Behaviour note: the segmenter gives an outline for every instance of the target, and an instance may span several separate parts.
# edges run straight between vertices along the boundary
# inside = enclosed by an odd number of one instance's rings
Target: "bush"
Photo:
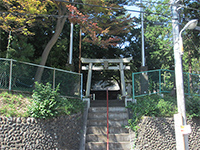
[[[176,101],[175,99],[167,95],[166,95],[163,97],[162,97],[158,95],[153,95],[149,96],[141,97],[137,99],[137,103],[133,103],[127,106],[130,108],[133,115],[133,118],[129,120],[129,124],[131,128],[135,131],[137,131],[138,126],[137,125],[142,117],[142,116],[159,117],[171,117],[177,112]]]
[[[52,89],[50,83],[45,84],[47,85],[39,84],[37,81],[35,84],[35,89],[33,92],[32,98],[33,98],[31,107],[29,108],[29,112],[32,117],[39,118],[48,118],[57,116],[59,113],[59,109],[58,109],[61,105],[61,99],[58,92],[59,90],[59,86],[57,86],[55,90]]]
[[[196,95],[194,95],[192,96],[186,97],[185,99],[187,116],[190,118],[195,117],[200,117],[200,97]]]
[[[73,98],[74,99],[71,99],[63,98],[62,101],[61,113],[63,114],[72,115],[70,114],[75,114],[81,111],[83,111],[84,105],[84,104],[81,100]]]
[[[54,91],[51,87],[51,84],[47,83],[46,85],[40,84],[36,82],[35,85],[35,89],[33,92],[32,99],[33,97],[32,104],[29,108],[29,112],[32,117],[39,118],[50,118],[55,117],[59,115],[69,115],[80,112],[84,108],[84,104],[81,100],[77,99],[68,99],[60,96],[59,92],[59,87],[58,85]]]

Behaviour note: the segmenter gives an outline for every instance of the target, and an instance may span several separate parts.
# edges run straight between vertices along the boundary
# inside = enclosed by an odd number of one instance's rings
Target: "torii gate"
[[[122,63],[129,63],[132,59],[132,57],[128,57],[130,58],[114,59],[95,59],[81,58],[81,62],[87,64],[89,64],[89,66],[82,66],[82,70],[88,70],[87,84],[86,87],[86,97],[89,97],[90,93],[91,84],[92,70],[119,70],[120,72],[121,81],[121,85],[122,97],[124,97],[125,99],[126,93],[125,85],[124,74],[124,70],[129,70],[130,68],[130,66],[126,66]],[[119,64],[116,66],[109,66],[109,63],[114,63]],[[102,66],[96,66],[92,64],[96,64],[98,63],[105,64]]]

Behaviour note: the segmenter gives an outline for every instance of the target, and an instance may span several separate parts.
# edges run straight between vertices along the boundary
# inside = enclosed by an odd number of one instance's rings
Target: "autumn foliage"
[[[122,32],[128,32],[130,27],[131,27],[129,22],[130,22],[132,18],[129,17],[131,16],[123,17],[125,18],[116,19],[112,22],[105,24],[102,25],[102,24],[96,21],[94,16],[92,17],[86,14],[81,13],[75,6],[71,5],[66,5],[70,13],[68,18],[73,24],[78,23],[81,27],[82,31],[88,35],[83,40],[83,41],[91,43],[95,45],[97,45],[103,48],[107,48],[110,46],[116,46],[121,39],[116,35],[120,34]],[[116,28],[112,29],[114,28],[111,29],[111,25],[112,25],[115,24]],[[123,26],[123,27],[120,26],[124,25]]]
[[[19,32],[25,35],[31,35],[35,34],[31,32],[27,29],[30,27],[34,25],[32,24],[36,21],[35,20],[36,15],[40,14],[44,14],[47,13],[46,4],[51,1],[49,0],[45,1],[35,0],[1,0],[0,3],[0,8],[1,12],[0,19],[0,28],[1,28],[7,32],[11,31],[12,32]]]
[[[85,35],[83,41],[91,43],[100,46],[104,48],[108,48],[108,46],[116,46],[120,39],[120,38],[116,36],[123,32],[128,33],[130,28],[130,22],[133,19],[128,16],[116,18],[113,10],[106,8],[101,7],[97,8],[93,7],[84,7],[84,11],[80,9],[79,10],[73,5],[67,3],[56,1],[47,0],[43,1],[39,0],[1,0],[0,3],[1,14],[0,17],[0,28],[8,32],[17,32],[21,33],[25,35],[34,35],[34,33],[30,32],[29,28],[34,25],[35,20],[37,15],[48,14],[47,6],[51,5],[51,6],[55,5],[59,10],[63,9],[64,4],[69,11],[64,12],[67,14],[61,14],[68,16],[68,19],[75,24],[79,24],[82,30]],[[98,5],[107,6],[106,2],[100,0],[92,1],[84,0],[83,2],[87,4],[93,4]],[[113,6],[115,4],[109,4]],[[110,19],[114,17],[116,19]],[[101,17],[102,13],[104,15]],[[98,17],[100,19],[95,19]],[[60,7],[62,4],[62,8]]]

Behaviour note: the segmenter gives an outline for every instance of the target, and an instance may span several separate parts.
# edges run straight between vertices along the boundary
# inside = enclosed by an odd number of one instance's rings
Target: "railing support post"
[[[109,150],[109,109],[108,96],[108,88],[106,91],[107,95],[106,93],[107,97],[107,150]]]
[[[12,83],[12,72],[13,60],[11,58],[10,63],[10,67],[9,80],[9,91],[11,91]]]
[[[159,95],[161,95],[161,69],[159,69]]]
[[[55,90],[55,67],[53,70],[53,90]]]

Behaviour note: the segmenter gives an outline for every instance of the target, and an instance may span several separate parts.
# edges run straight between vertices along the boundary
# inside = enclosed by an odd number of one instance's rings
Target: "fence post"
[[[9,91],[11,91],[12,83],[12,72],[13,60],[11,58],[10,63],[10,67],[9,80]]]
[[[188,94],[190,97],[190,74],[188,73],[187,72],[188,76]]]
[[[53,90],[55,90],[55,69],[54,67],[53,74]]]
[[[83,98],[83,74],[80,74],[81,78],[81,89],[80,93],[81,95],[81,101]]]
[[[161,69],[159,69],[159,93],[161,96]]]
[[[133,96],[133,101],[135,99],[135,95],[134,84],[134,73],[132,73],[132,84]]]

